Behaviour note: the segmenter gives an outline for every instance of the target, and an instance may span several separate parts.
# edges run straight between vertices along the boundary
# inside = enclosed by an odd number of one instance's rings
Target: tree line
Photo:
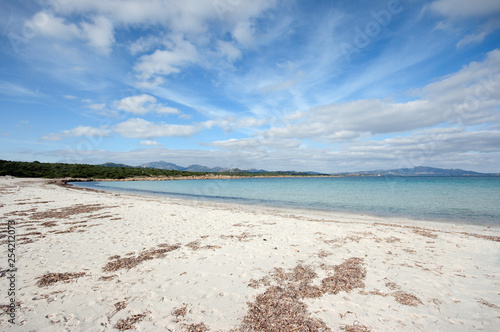
[[[44,163],[36,161],[32,162],[24,162],[0,160],[0,176],[10,175],[16,177],[56,178],[84,178],[107,179],[121,179],[137,177],[153,177],[170,176],[177,177],[197,175],[205,175],[210,173],[204,172],[194,172],[171,170],[165,170],[148,168],[124,167],[111,167],[99,165],[81,164],[51,163]]]

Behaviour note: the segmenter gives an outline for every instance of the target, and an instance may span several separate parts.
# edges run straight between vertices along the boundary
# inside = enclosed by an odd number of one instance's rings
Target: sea
[[[382,177],[282,177],[160,181],[116,181],[82,182],[72,183],[77,186],[107,191],[151,195],[155,195],[196,200],[212,200],[222,202],[231,202],[279,207],[308,209],[366,214],[378,216],[400,217],[424,220],[460,222],[471,224],[500,226],[500,177]]]

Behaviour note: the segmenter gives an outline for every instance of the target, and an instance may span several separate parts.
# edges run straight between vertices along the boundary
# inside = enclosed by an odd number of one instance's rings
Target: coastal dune
[[[140,331],[472,331],[497,331],[500,324],[500,227],[482,226],[294,209],[286,209],[104,192],[58,185],[42,179],[23,179],[2,177],[0,181],[1,248],[0,275],[0,329],[11,331],[108,331],[133,329]],[[8,254],[14,243],[15,267],[9,265]],[[7,291],[13,281],[15,296]],[[15,231],[15,244],[7,235]]]

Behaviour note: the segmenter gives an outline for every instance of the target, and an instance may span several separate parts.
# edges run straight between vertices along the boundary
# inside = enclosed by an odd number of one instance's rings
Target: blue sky
[[[3,1],[0,10],[1,34],[0,55],[0,159],[27,161],[86,163],[118,162],[136,165],[151,161],[163,160],[185,166],[192,164],[227,167],[332,172],[408,167],[423,165],[500,173],[500,2],[496,0],[387,0],[383,1],[145,0],[79,0]]]

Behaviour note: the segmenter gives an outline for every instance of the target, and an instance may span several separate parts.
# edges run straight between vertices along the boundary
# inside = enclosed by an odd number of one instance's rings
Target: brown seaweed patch
[[[269,286],[271,285],[271,281],[269,276],[266,276],[260,279],[254,279],[252,278],[249,282],[248,286],[254,288],[254,289],[258,288],[262,286]]]
[[[397,284],[396,283],[391,281],[387,281],[385,284],[385,286],[391,290],[398,290],[402,288]]]
[[[398,291],[391,294],[395,299],[398,302],[404,305],[413,306],[417,306],[421,304],[422,304],[422,302],[419,298],[414,295],[407,293],[403,291]]]
[[[428,230],[420,228],[414,228],[413,231],[416,234],[427,237],[431,238],[435,238],[434,239],[438,237],[436,234]]]
[[[126,318],[127,319],[121,319],[116,323],[114,327],[119,330],[122,331],[132,329],[136,329],[135,324],[141,321],[146,317],[146,316],[145,312],[140,314],[136,314]]]
[[[337,294],[341,291],[349,292],[355,288],[363,288],[364,284],[363,280],[366,276],[366,269],[362,265],[363,259],[354,257],[352,257],[334,268],[334,276],[328,277],[322,280],[321,284],[324,291],[333,294]]]
[[[205,332],[210,330],[202,321],[201,323],[195,324],[191,324],[186,327],[187,330],[185,331],[190,332]]]
[[[0,316],[5,314],[6,315],[7,315],[12,312],[12,306],[10,305],[0,304]],[[18,312],[21,307],[21,303],[19,301],[15,301],[14,304],[15,310]],[[0,322],[1,324],[1,319]]]
[[[48,273],[36,279],[39,279],[37,283],[36,284],[37,286],[42,287],[49,286],[55,283],[60,281],[69,282],[72,280],[79,278],[86,275],[86,273],[84,272],[77,272],[71,273],[68,272],[64,273]]]
[[[236,238],[241,242],[246,242],[250,241],[251,238],[256,237],[257,237],[257,235],[246,233],[248,232],[243,232],[242,234],[238,235],[221,235],[220,237],[223,239],[231,239]]]
[[[351,325],[348,325],[344,326],[344,331],[349,332],[371,332],[371,329],[364,325],[355,324]]]
[[[309,282],[313,280],[313,279],[317,277],[317,273],[313,270],[311,266],[305,266],[298,264],[291,272],[287,272],[282,268],[276,268],[272,274],[275,280],[280,284],[285,284],[285,282]]]
[[[325,293],[323,288],[315,285],[311,285],[307,282],[303,282],[298,285],[295,290],[299,297],[302,298],[315,298],[322,297]]]
[[[390,243],[401,242],[401,239],[393,236],[391,236],[385,239],[386,243]]]
[[[197,241],[193,241],[185,245],[195,251],[197,250],[201,250],[205,249],[205,250],[209,249],[213,250],[222,248],[220,246],[212,245],[201,246],[200,242],[198,239]]]
[[[187,305],[183,305],[182,307],[174,309],[171,314],[177,317],[185,317],[188,311],[187,310]]]
[[[129,303],[125,300],[123,301],[121,301],[114,304],[115,309],[114,311],[115,313],[126,308],[128,304]]]
[[[264,293],[259,295],[253,303],[248,303],[249,309],[237,331],[332,331],[322,320],[313,318],[307,310],[307,305],[301,300],[305,298],[317,298],[322,296],[327,292],[336,294],[340,291],[349,291],[357,287],[364,287],[363,279],[366,275],[366,271],[362,265],[363,259],[359,258],[349,258],[339,265],[333,266],[319,265],[323,270],[334,271],[334,275],[323,279],[320,286],[312,284],[313,280],[318,277],[312,266],[300,264],[288,271],[282,268],[276,268],[266,277],[256,280],[252,279],[248,286],[256,288],[261,285],[267,285],[271,283],[271,279],[279,285],[268,287]]]
[[[54,201],[36,201],[32,202],[23,202],[17,203],[14,205],[19,205],[36,204],[45,204],[53,202],[56,202]]]
[[[477,302],[482,305],[492,308],[496,309],[500,309],[500,307],[497,305],[489,302],[481,298],[482,299],[477,299]]]
[[[322,249],[323,250],[321,250],[317,253],[314,255],[320,258],[324,258],[329,256],[333,254],[332,252],[329,252]]]
[[[121,258],[119,255],[111,256],[110,260],[103,269],[103,272],[114,272],[120,269],[130,269],[138,265],[144,261],[149,260],[165,257],[168,252],[179,249],[180,244],[167,246],[163,245],[160,249],[154,248],[141,252],[138,256]]]
[[[462,234],[478,238],[489,240],[489,241],[500,242],[500,236],[493,236],[478,234],[464,232],[459,234]]]
[[[112,280],[117,277],[119,276],[117,275],[112,275],[108,276],[102,276],[97,280],[107,281]]]
[[[303,302],[299,301],[299,295],[292,290],[278,286],[274,286],[267,289],[264,293],[257,296],[256,300],[252,303],[248,303],[249,310],[243,320],[239,330],[243,331],[332,331],[322,320],[312,318],[307,310],[307,306]]]
[[[116,206],[107,206],[100,204],[93,204],[87,205],[81,204],[77,204],[72,206],[61,208],[56,209],[52,209],[42,212],[33,213],[31,217],[34,219],[63,219],[75,215],[79,214],[90,213],[104,209],[118,207]]]
[[[9,212],[4,214],[4,216],[29,216],[29,213],[35,212],[38,210],[35,208],[31,208],[31,209],[19,211],[16,210],[16,211]]]

